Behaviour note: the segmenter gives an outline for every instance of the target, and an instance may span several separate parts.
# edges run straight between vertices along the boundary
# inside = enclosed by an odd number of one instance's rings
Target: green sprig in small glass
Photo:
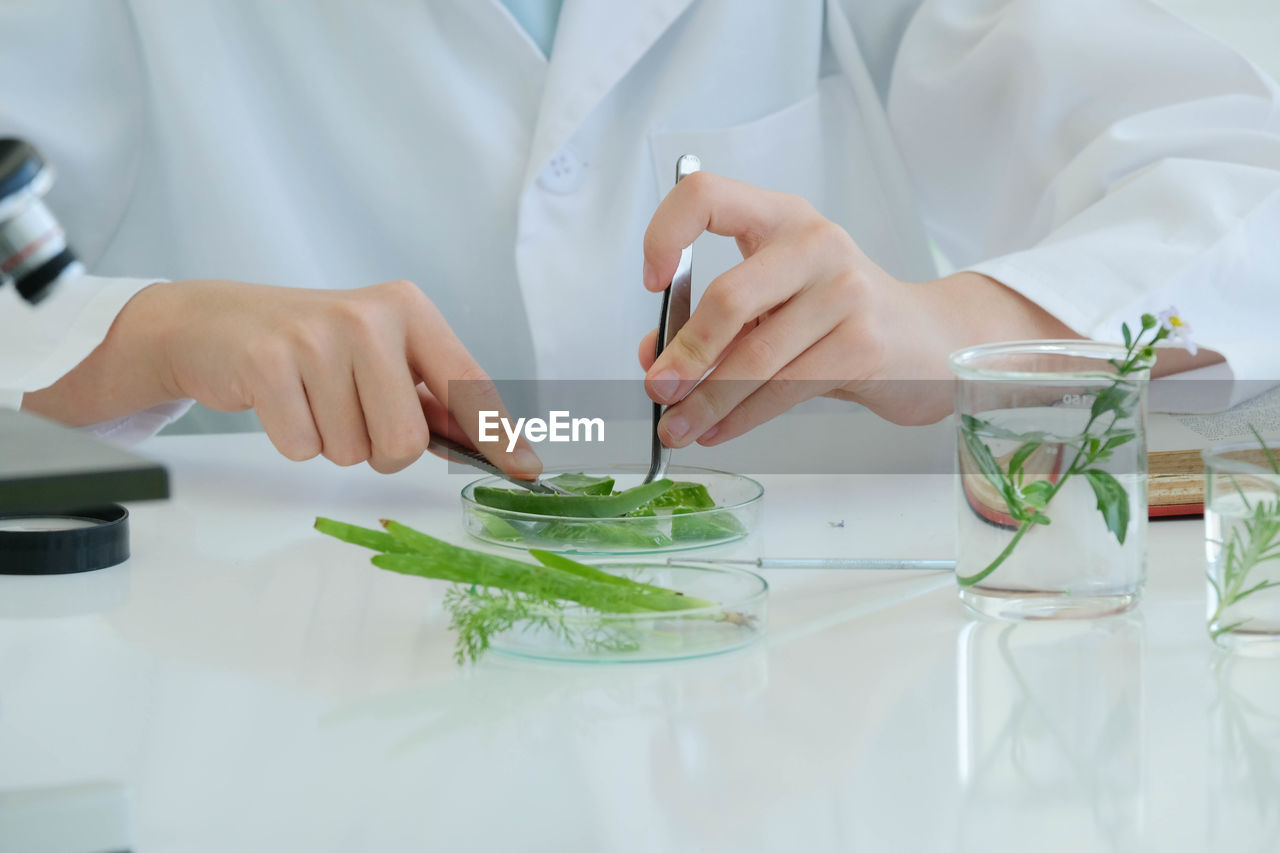
[[[1223,539],[1209,539],[1210,544],[1219,548],[1220,582],[1213,577],[1215,561],[1211,560],[1206,576],[1214,597],[1215,606],[1208,618],[1209,635],[1215,642],[1225,635],[1240,629],[1250,622],[1248,618],[1227,622],[1228,612],[1246,598],[1269,589],[1280,587],[1280,580],[1270,579],[1256,580],[1255,571],[1264,563],[1280,560],[1280,491],[1273,491],[1272,501],[1257,495],[1252,502],[1235,477],[1227,474],[1247,513],[1236,525],[1232,525]],[[1258,443],[1272,473],[1280,477],[1280,464],[1267,442],[1251,423],[1249,428]]]
[[[1047,509],[1066,483],[1078,475],[1084,477],[1092,489],[1104,523],[1120,545],[1124,545],[1130,524],[1130,499],[1125,487],[1103,466],[1116,449],[1138,438],[1137,430],[1126,426],[1141,400],[1141,378],[1156,361],[1156,344],[1172,337],[1194,354],[1197,349],[1189,337],[1189,328],[1178,316],[1175,308],[1157,314],[1143,314],[1136,334],[1127,323],[1121,326],[1125,355],[1108,361],[1115,371],[1115,379],[1094,397],[1088,420],[1078,437],[1063,443],[1076,451],[1073,458],[1056,479],[1029,479],[1023,465],[1050,438],[1046,432],[1017,433],[972,415],[961,415],[961,434],[965,447],[982,476],[995,488],[1004,501],[1009,515],[1018,525],[1010,541],[984,569],[966,576],[956,576],[962,588],[980,583],[1003,564],[1031,529],[1052,523]],[[982,438],[987,437],[1021,441],[1003,467]]]

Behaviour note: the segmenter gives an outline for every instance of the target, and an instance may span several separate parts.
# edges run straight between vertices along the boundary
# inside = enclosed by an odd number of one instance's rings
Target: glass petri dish
[[[602,613],[572,605],[565,608],[554,619],[519,622],[491,639],[491,649],[507,656],[545,660],[598,663],[632,663],[679,660],[723,653],[748,646],[764,635],[767,622],[768,583],[760,575],[742,568],[634,562],[597,564],[600,569],[716,603],[712,606],[673,611],[615,614]]]
[[[468,484],[461,493],[463,527],[471,537],[490,544],[524,550],[535,548],[570,554],[637,554],[671,552],[717,546],[744,538],[757,529],[764,488],[758,481],[740,475],[690,466],[670,466],[667,476],[671,480],[703,484],[717,506],[676,515],[664,510],[652,516],[601,518],[563,517],[492,508],[475,501],[476,487],[514,488],[510,483],[491,476]],[[648,465],[617,465],[606,471],[590,471],[615,477],[615,489],[622,490],[642,483]],[[578,471],[566,469],[544,472],[544,478]]]

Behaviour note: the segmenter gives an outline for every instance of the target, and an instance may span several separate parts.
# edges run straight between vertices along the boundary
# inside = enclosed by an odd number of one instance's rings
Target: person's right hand
[[[190,398],[220,412],[254,409],[273,444],[284,456],[298,461],[321,455],[342,466],[366,461],[379,472],[395,472],[419,459],[432,431],[466,438],[506,472],[528,478],[538,475],[542,465],[524,439],[508,454],[505,441],[476,443],[479,410],[506,412],[492,382],[463,346],[429,298],[414,284],[400,280],[348,291],[311,290],[220,281],[195,280],[151,285],[138,293],[121,311],[102,345],[53,387],[27,395],[23,406],[74,425],[101,422],[175,399]]]

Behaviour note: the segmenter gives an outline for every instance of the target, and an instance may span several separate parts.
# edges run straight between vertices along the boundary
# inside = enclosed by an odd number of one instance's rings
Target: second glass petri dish
[[[547,617],[521,621],[492,639],[492,650],[508,655],[533,659],[595,663],[633,663],[678,660],[723,653],[748,646],[763,636],[766,629],[768,584],[761,576],[741,568],[629,562],[597,563],[600,569],[641,582],[658,585],[707,602],[705,607],[655,612],[602,613],[573,605]]]

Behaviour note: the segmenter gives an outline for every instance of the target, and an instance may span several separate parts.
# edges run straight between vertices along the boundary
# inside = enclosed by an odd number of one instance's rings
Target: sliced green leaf
[[[642,593],[656,593],[668,598],[673,595],[680,598],[671,609],[691,609],[699,607],[710,606],[713,602],[689,596],[661,587],[637,581],[620,574],[614,574],[574,560],[564,555],[539,549],[530,549],[529,554],[548,568],[564,571],[587,580],[626,588]]]
[[[719,540],[743,535],[746,531],[736,517],[730,511],[708,512],[681,507],[673,510],[672,521],[672,539],[679,542]]]
[[[575,494],[600,496],[613,494],[615,479],[606,475],[592,475],[581,473],[564,473],[550,478],[550,482],[562,488]]]
[[[378,551],[392,553],[409,551],[410,548],[385,531],[366,528],[322,517],[317,517],[314,524],[315,529],[322,533],[352,544]]]
[[[526,491],[477,486],[474,491],[474,499],[482,505],[511,511],[562,517],[593,518],[608,518],[621,516],[647,503],[670,489],[673,484],[671,480],[663,479],[635,487],[613,495],[555,495],[539,494]]]
[[[475,516],[479,519],[487,535],[499,541],[510,542],[519,542],[524,541],[524,535],[520,530],[504,519],[487,512],[476,512]]]
[[[642,521],[620,523],[607,519],[596,522],[584,521],[551,521],[540,524],[535,531],[536,535],[544,541],[577,546],[582,550],[604,547],[619,547],[640,549],[661,548],[671,544],[671,538],[660,529],[657,523]]]
[[[652,509],[682,507],[692,509],[715,508],[715,502],[711,497],[705,485],[699,483],[680,481],[675,481],[670,489],[645,505]]]

